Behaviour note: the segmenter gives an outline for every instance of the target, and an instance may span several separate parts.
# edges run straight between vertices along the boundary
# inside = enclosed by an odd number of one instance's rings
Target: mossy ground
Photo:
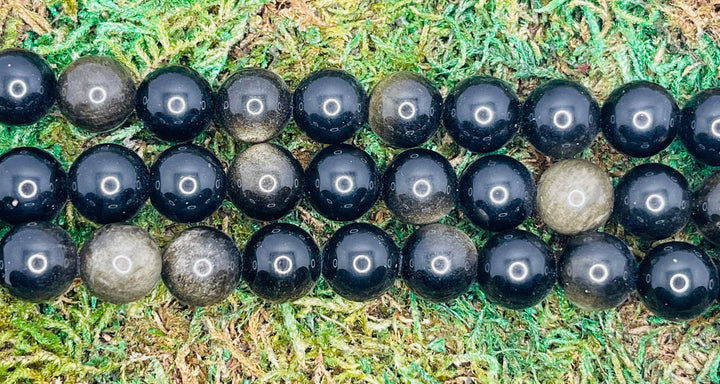
[[[401,282],[380,299],[363,304],[344,301],[321,282],[312,294],[292,304],[274,305],[262,302],[242,286],[223,304],[206,309],[186,307],[176,302],[161,284],[142,301],[127,305],[112,305],[96,301],[78,281],[67,294],[54,303],[37,305],[21,302],[0,291],[0,382],[282,382],[566,382],[662,382],[667,383],[720,382],[720,310],[716,304],[702,319],[674,324],[652,316],[635,296],[616,310],[585,314],[567,302],[558,289],[538,306],[522,311],[507,311],[488,303],[475,285],[464,297],[444,306],[415,298]],[[614,87],[631,80],[646,78],[667,87],[681,105],[697,90],[718,85],[720,22],[717,2],[708,0],[645,1],[593,0],[438,0],[418,1],[326,0],[248,1],[227,0],[0,0],[0,46],[29,48],[45,56],[58,72],[82,54],[107,54],[126,64],[138,79],[166,62],[190,65],[217,86],[232,71],[250,65],[275,70],[293,86],[311,70],[338,66],[356,75],[368,89],[392,71],[419,71],[440,86],[443,95],[460,80],[478,72],[511,81],[523,99],[534,86],[550,78],[569,78],[585,84],[601,102]],[[119,131],[94,137],[76,130],[55,110],[37,124],[24,128],[4,128],[0,133],[0,152],[23,144],[51,150],[67,167],[85,148],[100,142],[119,142],[137,151],[149,164],[166,146],[144,132],[135,117]],[[616,180],[632,165],[655,160],[679,168],[694,186],[713,170],[694,161],[677,140],[670,148],[648,160],[631,160],[613,151],[601,137],[581,156],[604,166]],[[241,247],[259,224],[251,222],[228,203],[203,223],[227,231]],[[133,222],[148,229],[162,246],[187,226],[171,223],[147,205]],[[283,220],[309,228],[321,245],[339,225],[321,218],[305,203]],[[194,141],[213,150],[226,165],[245,146],[234,143],[227,134],[213,128]],[[443,129],[426,146],[445,154],[460,171],[477,156],[456,146]],[[518,137],[501,151],[522,160],[537,176],[551,163]],[[291,125],[277,141],[292,150],[305,165],[319,148]],[[370,152],[382,170],[397,151],[382,144],[367,128],[356,135],[352,142]],[[381,203],[362,219],[382,226],[401,244],[413,228],[395,223]],[[95,226],[81,218],[70,205],[57,220],[80,245]],[[480,247],[490,235],[473,227],[456,210],[443,221],[463,228]],[[522,227],[539,234],[557,250],[564,241],[534,217]],[[718,253],[689,227],[675,238],[703,246],[716,258]],[[653,245],[627,237],[638,258]],[[613,220],[603,229],[622,236],[622,230]]]

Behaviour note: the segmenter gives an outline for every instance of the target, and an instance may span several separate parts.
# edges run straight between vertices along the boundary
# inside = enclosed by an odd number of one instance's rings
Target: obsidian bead
[[[8,125],[25,125],[37,122],[40,118],[44,117],[55,102],[57,96],[56,79],[53,71],[47,62],[41,57],[33,52],[22,49],[5,49],[0,52],[0,123]]]
[[[603,310],[613,308],[624,302],[630,294],[635,290],[637,282],[637,265],[633,255],[625,243],[616,237],[606,233],[592,232],[586,232],[573,237],[565,246],[558,260],[558,282],[563,291],[565,296],[570,302],[587,311]]]
[[[301,81],[293,95],[293,112],[294,120],[298,127],[312,139],[318,142],[332,144],[339,143],[350,139],[367,120],[368,98],[361,84],[349,73],[339,70],[321,70],[310,74]]]
[[[70,200],[82,216],[94,222],[102,224],[125,221],[133,217],[145,203],[149,194],[149,171],[141,158],[133,151],[125,147],[114,144],[100,144],[87,149],[75,160],[68,173],[70,188]]]
[[[379,82],[374,88],[370,96],[369,107],[369,124],[374,133],[387,143],[395,147],[406,148],[415,147],[427,141],[438,130],[442,109],[442,97],[433,84],[424,77],[416,73],[410,72],[399,72],[390,75]]]
[[[691,216],[698,230],[707,240],[716,245],[720,245],[720,173],[716,172],[705,179],[697,188],[692,197],[691,206]]]
[[[58,78],[58,107],[63,114],[73,125],[90,132],[103,132],[115,129],[124,123],[134,109],[136,88],[132,75],[126,67],[114,59],[104,56],[86,56],[80,58],[69,65]]]
[[[529,217],[535,207],[537,187],[530,171],[520,162],[508,156],[500,155],[490,155],[481,158],[472,163],[463,173],[459,182],[459,205],[464,214],[476,225],[485,230],[494,231],[503,231],[516,227]]]
[[[428,300],[436,302],[445,302],[453,300],[463,294],[475,280],[475,273],[477,266],[477,250],[469,237],[457,228],[442,224],[435,223],[423,226],[416,230],[407,240],[402,250],[402,254],[400,271],[405,282],[415,294]]]
[[[260,229],[248,240],[243,255],[242,275],[251,290],[258,296],[270,302],[287,302],[296,300],[310,291],[314,286],[321,273],[321,264],[322,258],[318,247],[309,233],[294,225],[283,223],[274,223]]]
[[[693,319],[706,311],[718,295],[718,272],[710,257],[702,250],[690,244],[681,242],[669,242],[657,246],[649,251],[639,264],[639,276],[637,289],[643,303],[655,314],[666,319],[676,321],[683,321]]]
[[[403,152],[392,161],[383,175],[383,199],[386,205],[396,218],[408,224],[426,224],[438,221],[449,213],[456,201],[458,184],[455,172],[451,165],[445,157],[436,152],[426,149],[412,149]]]
[[[651,156],[668,147],[677,134],[680,114],[679,109],[673,97],[662,86],[646,81],[635,81],[623,85],[613,91],[603,105],[600,114],[600,126],[606,139],[618,151],[629,156],[642,158]]]
[[[322,273],[325,280],[336,293],[347,299],[355,301],[367,301],[378,297],[394,284],[399,269],[400,251],[392,239],[381,229],[373,225],[364,223],[351,223],[337,230],[323,248]]]
[[[143,123],[145,128],[160,139],[171,142],[185,142],[193,139],[206,129],[212,121],[214,108],[212,89],[207,81],[197,72],[187,67],[174,65],[158,69],[150,73],[138,87],[135,107],[139,118]]]
[[[186,223],[197,222],[204,219],[218,209],[225,197],[227,188],[227,181],[221,162],[209,151],[197,145],[177,145],[167,149],[155,160],[150,169],[150,198],[153,205],[161,214],[174,221]]]
[[[473,76],[464,80],[454,87],[447,96],[443,105],[443,122],[448,132],[457,144],[471,151],[483,153],[492,152],[499,149],[511,139],[517,131],[521,113],[521,103],[509,84],[497,78],[481,76]]]
[[[621,178],[616,187],[613,212],[626,231],[645,239],[656,240],[667,238],[679,231],[686,225],[690,218],[690,201],[691,195],[688,184],[684,176],[674,169],[662,164],[650,163],[636,166],[629,171]]]
[[[285,128],[292,114],[292,95],[286,83],[276,74],[268,70],[257,68],[245,68],[234,73],[224,81],[217,93],[216,113],[219,124],[237,141],[256,143],[267,141],[279,135]]]
[[[523,133],[531,144],[538,150],[544,154],[556,158],[570,158],[581,152],[590,145],[598,133],[599,106],[588,90],[578,83],[565,80],[551,80],[534,89],[525,101],[523,108]]]
[[[371,208],[379,196],[380,190],[378,170],[373,160],[366,152],[356,147],[345,144],[337,144],[326,147],[315,155],[306,169],[304,177],[306,197],[315,210],[323,216],[332,220],[343,221],[351,221],[357,219]]]
[[[36,302],[53,300],[65,292],[70,286],[77,274],[78,268],[78,257],[76,247],[69,235],[61,227],[45,222],[30,222],[13,227],[3,238],[0,244],[0,275],[3,286],[7,288],[12,295],[21,299]]]
[[[684,106],[681,112],[679,135],[688,151],[699,161],[708,165],[715,166],[720,166],[720,88],[714,88],[701,91],[692,97]]]
[[[510,309],[521,309],[536,305],[548,295],[556,281],[556,263],[550,247],[537,236],[528,232],[514,229],[496,234],[487,241],[479,254],[478,267],[478,281],[481,289],[490,301]]]
[[[66,202],[68,194],[67,189],[67,177],[59,162],[49,153],[39,149],[28,147],[18,147],[7,152],[0,157],[0,219],[11,224],[33,221],[47,221],[55,218]]]
[[[304,184],[302,167],[298,160],[287,150],[275,144],[261,143],[252,146],[236,156],[228,170],[229,186],[228,195],[238,209],[251,218],[263,221],[273,221],[289,213],[297,204],[302,197]]]

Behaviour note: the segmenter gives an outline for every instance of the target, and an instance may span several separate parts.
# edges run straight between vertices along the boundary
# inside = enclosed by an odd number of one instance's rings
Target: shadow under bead
[[[681,112],[679,135],[687,150],[697,160],[705,164],[713,166],[720,166],[720,88],[714,88],[701,91],[692,97],[684,106]]]
[[[693,194],[691,206],[691,210],[692,218],[698,230],[707,240],[715,245],[720,245],[720,173],[716,172],[706,178]]]
[[[0,51],[0,124],[13,125],[26,125],[33,124],[46,115],[57,99],[57,85],[55,75],[48,63],[40,56],[28,50],[11,48]]]

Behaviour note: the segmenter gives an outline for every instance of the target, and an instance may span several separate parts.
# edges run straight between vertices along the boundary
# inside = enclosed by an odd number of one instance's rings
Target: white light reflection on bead
[[[178,115],[186,111],[187,106],[185,99],[179,96],[174,96],[169,98],[167,102],[167,109],[170,113]]]
[[[652,115],[648,112],[643,110],[636,112],[633,116],[632,122],[634,127],[638,129],[643,130],[650,128],[652,124]]]
[[[178,189],[182,194],[187,195],[191,195],[196,192],[198,188],[198,184],[196,179],[190,176],[185,176],[180,179],[178,183]]]
[[[488,196],[491,202],[496,205],[500,205],[504,204],[508,201],[509,197],[509,192],[507,188],[503,186],[495,186],[490,189]]]
[[[345,194],[349,193],[353,190],[354,186],[354,182],[352,178],[346,175],[343,175],[336,178],[334,184],[335,190],[341,194]]]
[[[267,193],[273,192],[277,188],[278,182],[276,178],[273,175],[267,174],[261,177],[258,182],[258,186],[261,191]]]
[[[258,98],[250,98],[246,103],[246,109],[249,114],[255,116],[262,114],[265,108],[265,106],[262,100]]]
[[[588,275],[591,280],[596,283],[603,283],[608,279],[609,275],[609,270],[607,266],[598,262],[597,264],[592,265],[588,271]]]
[[[689,277],[685,274],[681,273],[678,273],[673,275],[670,279],[669,283],[671,290],[677,293],[683,293],[687,291],[690,287],[690,281]]]
[[[494,115],[494,111],[490,108],[486,106],[480,106],[475,110],[474,115],[475,120],[478,124],[485,125],[493,121]]]
[[[399,116],[403,119],[408,120],[414,118],[417,112],[416,106],[412,103],[407,101],[400,104],[397,111]]]
[[[352,264],[355,271],[361,274],[365,274],[365,273],[369,272],[372,267],[372,260],[366,255],[362,254],[354,257]]]
[[[280,275],[284,275],[289,274],[293,267],[293,262],[291,258],[285,255],[281,255],[274,259],[273,268],[276,273]]]
[[[416,197],[423,198],[427,197],[432,192],[432,188],[430,183],[425,179],[420,179],[415,181],[412,188],[413,193]]]
[[[41,253],[37,253],[30,256],[27,260],[27,267],[32,273],[37,274],[41,274],[47,269],[48,263],[47,257]]]
[[[664,197],[659,194],[652,194],[647,197],[645,204],[646,208],[652,212],[656,213],[662,211],[666,204]]]
[[[565,110],[558,110],[553,116],[553,123],[557,128],[562,129],[567,129],[572,125],[573,121],[573,116],[569,111]]]
[[[334,98],[330,98],[326,100],[325,100],[322,105],[323,112],[328,116],[333,117],[339,114],[341,110],[341,104],[339,100]]]
[[[206,258],[202,258],[195,261],[193,265],[193,273],[199,277],[207,277],[212,273],[213,269],[213,264]]]
[[[17,79],[10,82],[7,87],[7,90],[10,96],[16,99],[19,99],[23,97],[27,94],[27,84],[23,80]]]
[[[519,261],[515,261],[508,266],[507,273],[509,278],[514,281],[519,282],[524,281],[528,277],[529,273],[529,268],[526,262]]]
[[[584,205],[586,201],[586,196],[584,192],[576,189],[576,190],[571,191],[568,195],[567,200],[570,205],[577,208],[580,207],[584,206]]]
[[[443,275],[449,272],[451,264],[450,260],[446,256],[440,255],[434,257],[431,261],[430,265],[432,272],[438,275]]]
[[[104,88],[100,87],[94,87],[89,90],[88,95],[89,100],[94,104],[98,104],[102,103],[106,100],[107,96],[107,92]]]
[[[112,266],[118,273],[122,274],[126,274],[130,272],[133,264],[131,259],[128,257],[123,255],[119,255],[112,259]]]
[[[38,187],[35,181],[31,180],[24,180],[18,184],[17,188],[17,192],[20,197],[27,199],[33,198],[37,195]]]
[[[119,192],[121,187],[120,182],[118,178],[114,176],[107,176],[102,179],[100,183],[100,188],[103,194],[107,196],[111,196]]]

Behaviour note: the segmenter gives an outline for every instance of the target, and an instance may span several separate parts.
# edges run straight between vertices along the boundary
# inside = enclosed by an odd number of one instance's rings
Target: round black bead
[[[692,218],[699,232],[709,241],[716,245],[720,245],[720,173],[714,173],[703,181],[701,185],[697,188],[692,197]]]
[[[687,243],[679,242],[668,242],[651,249],[642,260],[639,265],[639,276],[637,290],[644,304],[655,314],[666,319],[676,321],[683,321],[693,319],[706,311],[718,295],[718,272],[710,257],[700,249]]]
[[[557,158],[570,158],[581,152],[590,145],[598,133],[599,106],[587,89],[577,83],[564,80],[552,80],[541,85],[533,90],[526,100],[523,106],[523,133],[531,144],[543,154]]]
[[[528,169],[520,162],[510,157],[502,155],[490,155],[478,159],[465,170],[459,181],[459,205],[464,214],[476,225],[483,229],[491,231],[502,231],[514,228],[528,218],[535,208],[537,187],[532,175]]]
[[[57,96],[56,79],[53,71],[45,60],[35,53],[22,49],[5,49],[0,52],[0,123],[10,125],[24,125],[31,124],[44,117],[55,102]]]
[[[276,74],[268,70],[256,68],[246,68],[235,72],[224,81],[217,93],[216,114],[220,125],[238,141],[256,143],[267,141],[279,135],[285,128],[292,114],[292,96],[286,83]]]
[[[332,144],[343,142],[351,138],[355,133],[367,121],[368,98],[360,83],[351,75],[345,71],[335,70],[322,70],[310,74],[301,81],[293,95],[293,116],[298,127],[312,139],[318,142]]]
[[[255,233],[247,243],[243,255],[242,275],[251,290],[258,296],[268,301],[275,302],[284,302],[293,301],[303,296],[313,288],[321,272],[321,259],[320,250],[309,233],[294,225],[283,223],[275,223],[264,227]]]
[[[388,76],[377,84],[371,93],[369,105],[369,119],[370,127],[376,135],[389,144],[396,147],[405,148],[415,147],[427,141],[438,129],[441,115],[442,97],[433,84],[424,77],[416,73],[410,72],[398,72]]]
[[[364,223],[351,223],[341,228],[334,233],[323,249],[322,272],[324,278],[336,293],[347,299],[355,301],[367,301],[380,296],[393,284],[398,274],[400,255],[400,251],[392,239],[381,229],[373,225]]]
[[[714,88],[701,91],[692,97],[684,106],[681,113],[679,135],[688,151],[699,161],[708,165],[715,166],[720,166],[720,88]]]
[[[662,164],[650,163],[636,166],[629,171],[621,178],[616,187],[613,212],[626,231],[645,239],[656,240],[667,238],[679,231],[686,225],[690,218],[690,199],[691,195],[688,184],[684,176],[674,169]]]
[[[446,158],[438,153],[427,149],[412,149],[403,152],[392,161],[383,176],[383,199],[388,208],[397,219],[409,224],[425,224],[436,222],[449,213],[455,204],[458,186],[457,177],[453,168]]]
[[[149,190],[149,174],[148,169],[141,158],[133,151],[125,147],[114,144],[100,144],[87,149],[75,160],[68,173],[70,188],[70,200],[81,215],[94,222],[102,224],[126,221],[135,215],[145,203],[148,198]]]
[[[55,218],[66,202],[68,194],[67,187],[67,177],[59,162],[49,153],[36,148],[26,147],[18,147],[7,152],[0,157],[0,208],[0,219],[11,224],[33,221],[48,221]]]
[[[482,76],[473,76],[462,81],[448,94],[443,105],[443,122],[448,132],[457,144],[474,152],[486,153],[498,150],[514,136],[518,129],[518,124],[521,114],[521,104],[517,96],[510,86],[500,79]]]
[[[303,191],[303,169],[298,160],[287,150],[275,144],[261,143],[252,146],[236,156],[228,170],[229,186],[228,194],[233,203],[245,214],[254,219],[265,221],[273,221],[289,213],[297,204],[302,197]]]
[[[73,62],[63,71],[58,80],[58,106],[62,113],[73,125],[90,132],[105,132],[116,128],[123,124],[132,112],[135,106],[135,98],[136,88],[132,75],[127,68],[117,61],[109,57],[101,56],[85,56]]]
[[[3,238],[0,244],[0,275],[3,286],[7,288],[12,295],[21,299],[36,302],[48,301],[53,300],[62,294],[68,289],[78,273],[78,256],[76,247],[69,235],[61,227],[45,222],[30,222],[13,227]]]
[[[475,273],[477,266],[477,250],[469,237],[463,232],[456,228],[442,224],[435,223],[423,226],[418,229],[408,238],[402,251],[401,268],[401,274],[404,280],[411,290],[419,296],[434,302],[445,302],[455,299],[464,293],[475,280]]]
[[[171,142],[185,142],[193,139],[206,129],[212,121],[214,107],[212,90],[208,82],[197,72],[187,67],[181,66],[169,66],[152,71],[137,88],[136,111],[145,128],[160,139]]]
[[[679,109],[673,97],[661,86],[647,81],[635,81],[623,85],[613,91],[602,106],[600,117],[600,126],[606,139],[618,151],[629,156],[642,158],[651,156],[668,147],[677,134],[679,121]]]
[[[150,198],[153,205],[161,214],[174,221],[188,223],[201,221],[219,208],[226,194],[227,186],[227,180],[222,165],[216,157],[208,150],[198,146],[197,145],[177,145],[167,149],[157,158],[150,168]]]
[[[478,263],[478,281],[481,289],[490,301],[511,309],[520,309],[534,306],[548,295],[556,281],[556,262],[551,250],[547,244],[534,234],[520,230],[511,230],[496,234],[488,240],[480,252]]]
[[[637,281],[637,265],[633,255],[627,246],[619,238],[606,233],[588,232],[573,237],[565,246],[558,260],[558,282],[568,300],[579,307],[588,311],[603,310],[613,308],[623,303],[636,287]]]
[[[325,148],[315,155],[305,171],[305,191],[307,199],[317,212],[323,216],[332,220],[343,221],[351,221],[357,219],[371,208],[379,196],[380,191],[378,170],[372,158],[364,151],[356,147],[345,144],[336,144]]]

